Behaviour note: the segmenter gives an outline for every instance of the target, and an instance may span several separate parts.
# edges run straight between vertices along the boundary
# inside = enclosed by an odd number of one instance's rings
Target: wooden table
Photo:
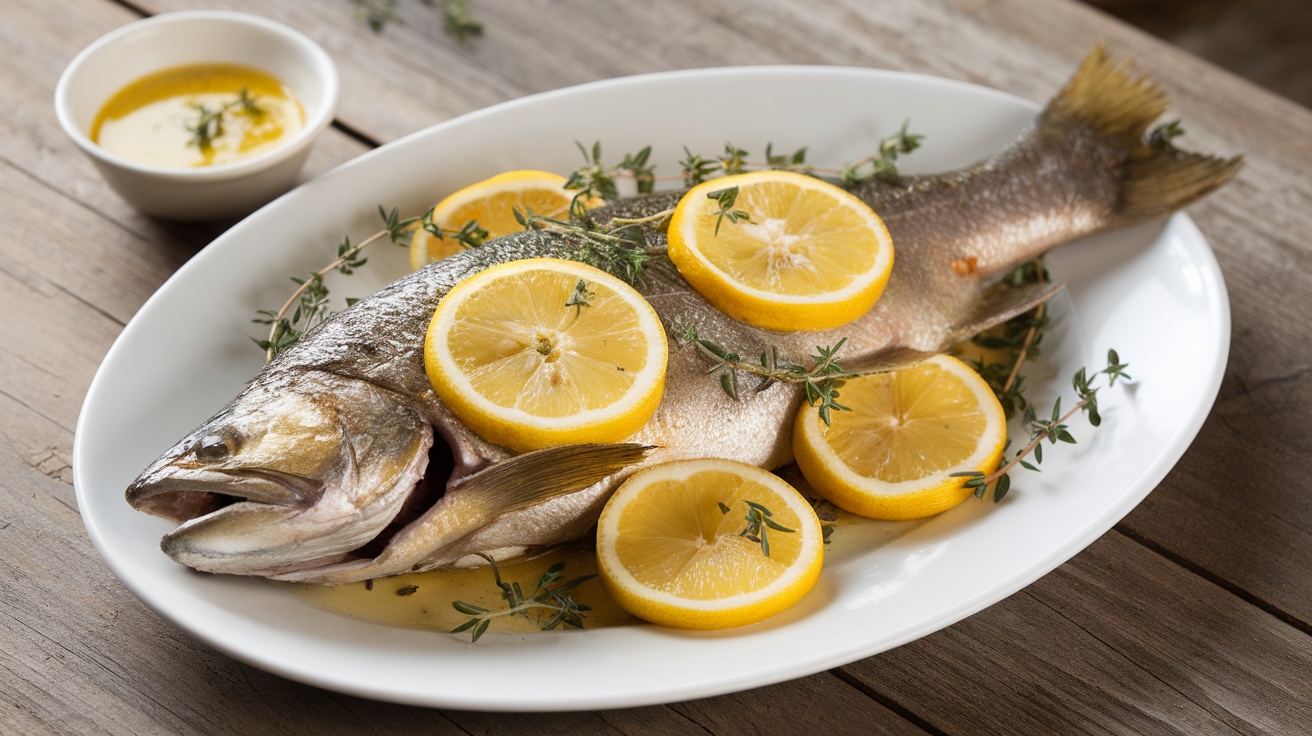
[[[402,135],[502,100],[597,79],[665,69],[767,63],[841,64],[909,70],[976,82],[1042,101],[1051,95],[1097,39],[1135,57],[1172,95],[1193,148],[1248,156],[1238,180],[1190,210],[1216,251],[1230,291],[1234,328],[1229,366],[1212,416],[1180,463],[1138,508],[1085,551],[1026,589],[954,626],[881,655],[795,681],[701,701],[599,713],[512,715],[437,711],[372,702],[293,683],[217,654],[152,613],[120,585],[92,549],[75,506],[70,467],[75,422],[87,386],[112,341],[148,296],[222,228],[161,223],[135,212],[108,189],[56,125],[51,101],[58,74],[75,53],[102,34],[145,15],[197,6],[192,0],[7,0],[0,27],[6,57],[0,76],[0,205],[8,230],[0,251],[0,733],[45,733],[502,733],[531,728],[546,732],[700,733],[787,732],[786,724],[809,724],[818,733],[1311,733],[1312,716],[1312,395],[1307,378],[1312,364],[1312,113],[1070,0],[839,0],[825,4],[767,0],[678,0],[598,6],[578,0],[474,0],[486,35],[461,45],[443,32],[439,13],[411,0],[397,4],[404,20],[377,36],[358,21],[348,0],[219,0],[210,4],[268,15],[310,34],[334,56],[343,77],[341,116],[314,149],[307,178]]]

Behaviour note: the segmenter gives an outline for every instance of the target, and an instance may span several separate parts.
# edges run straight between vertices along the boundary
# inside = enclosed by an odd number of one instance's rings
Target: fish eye
[[[236,433],[227,428],[216,433],[207,434],[199,439],[194,448],[194,452],[198,459],[209,461],[218,461],[236,453],[239,445],[239,438]]]

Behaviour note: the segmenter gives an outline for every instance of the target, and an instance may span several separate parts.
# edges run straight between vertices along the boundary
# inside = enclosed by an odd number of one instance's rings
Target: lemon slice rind
[[[553,217],[564,217],[570,201],[575,193],[564,188],[566,178],[555,173],[537,170],[515,170],[499,174],[462,188],[445,197],[433,207],[432,222],[446,229],[459,230],[466,222],[456,220],[456,213],[475,202],[506,194],[530,192],[543,192],[558,193],[560,197],[560,209],[535,213]],[[436,247],[449,255],[463,249],[461,245],[450,239],[440,241],[421,228],[417,228],[411,238],[409,257],[412,270],[416,270],[438,259],[433,258],[429,248]],[[485,218],[479,222],[489,233],[489,239],[505,235],[522,228],[507,222],[505,227],[499,228]],[[504,211],[500,219],[509,220],[512,214]]]
[[[1004,411],[990,387],[969,365],[949,355],[936,355],[919,365],[932,365],[957,378],[970,393],[984,420],[984,427],[972,452],[950,467],[937,468],[923,477],[894,481],[866,476],[851,467],[833,448],[825,436],[826,429],[814,407],[801,406],[794,425],[794,452],[798,466],[816,491],[845,510],[864,516],[883,519],[913,519],[934,515],[958,504],[973,494],[973,488],[965,488],[966,477],[953,477],[954,473],[978,471],[988,474],[998,467],[1006,444],[1006,420]]]
[[[668,347],[662,325],[653,308],[636,290],[610,274],[582,263],[548,258],[535,258],[500,264],[461,281],[443,298],[430,323],[425,345],[425,365],[432,385],[441,400],[474,431],[489,440],[521,452],[564,444],[599,442],[619,442],[641,428],[654,413],[663,394]],[[639,331],[645,336],[644,365],[632,375],[632,384],[623,396],[598,409],[582,408],[560,417],[545,416],[495,402],[482,394],[455,360],[445,341],[455,324],[461,303],[495,279],[519,276],[539,268],[587,282],[593,289],[605,289],[608,296],[618,297],[636,316]]]
[[[707,300],[731,316],[754,325],[776,330],[825,329],[839,326],[858,318],[872,307],[884,290],[893,265],[894,251],[891,238],[882,220],[863,202],[846,191],[813,177],[786,171],[763,171],[717,178],[700,184],[684,195],[671,218],[669,253],[678,270]],[[835,207],[843,207],[863,223],[865,232],[860,235],[872,241],[875,251],[871,265],[857,272],[840,288],[812,294],[792,294],[759,288],[728,272],[707,255],[706,249],[715,247],[715,237],[705,238],[702,233],[718,208],[716,201],[705,196],[712,191],[737,186],[741,191],[754,185],[784,183],[813,196],[824,197]],[[760,223],[743,222],[731,223],[726,219],[720,223],[721,229],[759,227]],[[757,220],[761,215],[748,211]]]
[[[608,503],[598,523],[598,561],[603,581],[612,597],[629,612],[654,623],[681,628],[712,629],[756,623],[779,613],[793,605],[814,587],[820,575],[823,559],[823,536],[819,521],[811,505],[784,480],[758,467],[720,458],[676,461],[644,469],[624,482]],[[701,472],[723,472],[727,470],[773,491],[775,511],[780,510],[777,501],[782,501],[795,516],[800,545],[793,562],[777,577],[761,588],[712,599],[702,599],[680,596],[651,586],[641,581],[625,566],[616,548],[623,515],[629,504],[653,483],[682,482]],[[763,554],[758,547],[744,551],[752,555]],[[737,508],[731,512],[736,517],[742,515]]]

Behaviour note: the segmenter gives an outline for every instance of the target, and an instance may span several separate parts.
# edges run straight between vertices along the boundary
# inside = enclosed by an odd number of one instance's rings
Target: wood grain
[[[861,682],[887,693],[897,703],[916,703],[919,715],[947,733],[1281,733],[1297,733],[1312,720],[1312,639],[1271,616],[1251,614],[1246,604],[1211,583],[1186,573],[1123,536],[1112,531],[1068,563],[1016,595],[948,629],[879,656],[841,668]]]
[[[0,245],[0,487],[0,733],[501,733],[530,729],[556,733],[794,733],[803,724],[832,733],[1301,733],[1312,720],[1312,501],[1306,493],[1310,448],[1307,325],[1312,308],[1312,113],[1073,2],[1001,0],[800,3],[678,0],[599,6],[579,0],[474,2],[486,36],[461,45],[442,32],[438,13],[409,0],[397,4],[407,21],[376,36],[359,24],[347,0],[291,0],[274,4],[188,0],[78,0],[57,14],[38,0],[8,3],[0,38],[9,54],[0,82],[9,104],[0,116],[0,209],[10,235]],[[165,223],[138,214],[111,193],[56,125],[50,103],[58,74],[77,51],[100,35],[141,15],[203,5],[267,14],[305,31],[330,50],[343,74],[340,126],[317,143],[306,177],[382,143],[459,114],[525,94],[630,73],[733,64],[808,63],[888,67],[975,81],[1035,99],[1048,98],[1095,40],[1130,54],[1171,92],[1193,147],[1246,154],[1248,165],[1238,180],[1191,211],[1216,251],[1230,289],[1234,324],[1231,359],[1216,407],[1194,445],[1160,487],[1112,533],[1024,591],[944,631],[836,671],[743,693],[653,708],[548,715],[445,712],[371,702],[292,683],[217,654],[160,619],[119,584],[91,548],[75,510],[70,473],[72,433],[85,389],[113,338],[160,283],[225,227]]]

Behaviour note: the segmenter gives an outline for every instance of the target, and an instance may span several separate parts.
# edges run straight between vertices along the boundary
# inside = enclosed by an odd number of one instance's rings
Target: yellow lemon
[[[477,221],[480,227],[487,231],[489,239],[503,236],[523,229],[514,216],[514,209],[560,219],[567,218],[570,203],[575,193],[563,188],[567,178],[553,173],[533,170],[517,170],[500,174],[461,189],[445,198],[435,206],[431,219],[435,225],[446,230],[459,230],[469,221]],[[463,246],[452,237],[438,238],[419,227],[413,234],[410,249],[411,268],[416,269],[462,250]]]
[[[803,405],[795,421],[793,446],[797,464],[816,491],[840,507],[863,516],[882,519],[911,519],[934,515],[954,506],[973,494],[964,477],[950,477],[954,473],[978,471],[988,474],[997,468],[1006,443],[1006,421],[1002,407],[985,381],[964,362],[944,354],[904,369],[850,379],[842,387],[840,401],[852,410],[831,412],[831,426],[825,426],[814,407]]]
[[[541,258],[504,263],[474,275],[457,284],[441,301],[431,320],[424,347],[425,367],[436,394],[462,420],[484,438],[520,452],[567,444],[620,441],[639,429],[654,414],[663,394],[668,342],[658,317],[648,302],[628,284],[596,268],[575,262]]]
[[[779,477],[757,467],[722,459],[675,461],[643,469],[625,481],[608,502],[599,520],[597,539],[598,569],[608,592],[623,609],[650,622],[678,628],[715,629],[756,623],[787,609],[808,593],[819,578],[823,560],[823,535],[816,514],[806,499]]]
[[[774,330],[816,330],[839,326],[860,317],[872,307],[885,287],[893,264],[893,244],[884,223],[870,208],[850,193],[813,177],[782,171],[764,171],[714,179],[694,187],[679,202],[669,224],[669,257],[687,281],[712,304],[740,321]],[[710,194],[737,186],[737,199],[729,209],[746,213],[751,221],[732,222],[719,214],[722,206]]]

